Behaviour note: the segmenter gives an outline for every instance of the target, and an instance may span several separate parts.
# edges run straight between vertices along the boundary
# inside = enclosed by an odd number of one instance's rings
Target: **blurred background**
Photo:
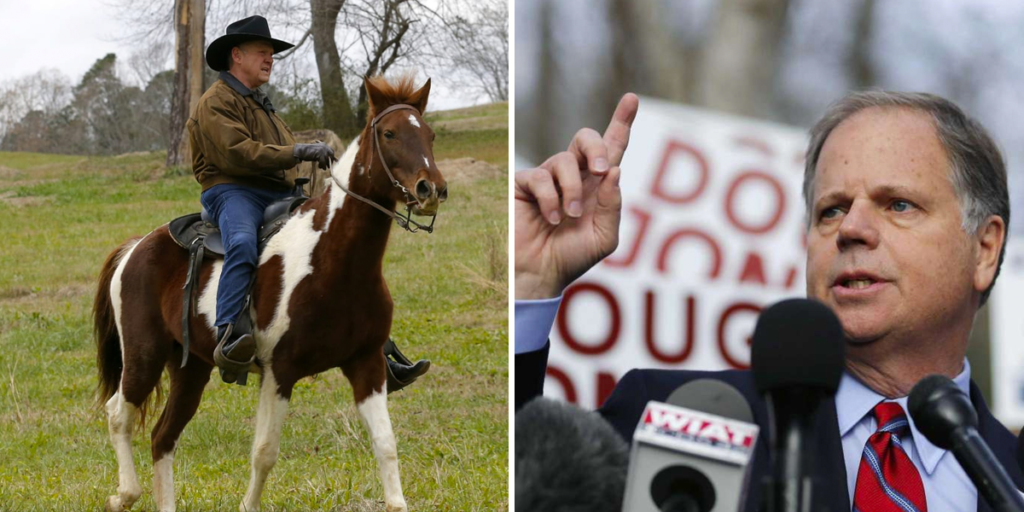
[[[744,357],[696,358],[717,339],[719,347],[741,346],[753,325],[753,315],[730,328],[725,316],[703,315],[700,289],[709,282],[690,276],[705,265],[678,261],[669,277],[672,286],[661,285],[669,236],[658,257],[658,266],[642,264],[651,249],[629,242],[648,225],[671,223],[683,227],[717,223],[707,211],[659,200],[658,183],[675,180],[675,191],[685,189],[693,161],[672,162],[674,147],[697,148],[696,154],[707,150],[711,179],[729,174],[719,164],[742,151],[722,143],[738,133],[758,133],[787,158],[763,159],[758,163],[784,187],[777,206],[781,215],[784,198],[802,210],[799,192],[800,153],[806,144],[806,132],[830,103],[852,90],[871,88],[930,92],[951,99],[990,130],[1007,157],[1012,210],[1019,212],[1024,188],[1020,169],[1024,161],[1024,93],[1024,58],[1018,50],[1024,43],[1024,3],[997,1],[909,0],[904,2],[787,0],[521,0],[516,2],[516,169],[529,167],[564,149],[574,132],[585,125],[603,131],[620,95],[630,90],[643,96],[637,124],[659,125],[662,131],[636,130],[623,167],[623,181],[640,180],[640,184],[624,185],[627,211],[622,241],[611,266],[602,264],[584,279],[595,286],[574,295],[590,300],[564,309],[555,338],[554,372],[562,374],[548,390],[591,407],[599,404],[622,371],[614,362],[597,355],[578,366],[584,351],[613,346],[605,355],[622,358],[609,332],[633,351],[655,354],[630,361],[633,365],[675,367],[695,364],[717,368],[744,367]],[[996,296],[979,314],[969,354],[973,375],[1005,423],[1024,426],[1024,354],[1017,348],[1024,343],[1024,321],[1016,318],[1024,303],[1020,291],[1021,251],[1015,248],[1024,236],[1024,221],[1010,219],[1010,244]],[[715,228],[710,236],[724,248],[724,274],[733,266],[741,277],[725,291],[752,310],[786,296],[803,295],[802,260],[793,271],[800,286],[774,286],[770,285],[750,292],[750,259],[730,263],[729,255],[754,250],[764,257],[767,241],[743,232],[733,236]],[[684,363],[657,355],[681,336],[694,355]],[[683,300],[658,304],[667,293],[696,298],[696,327],[674,319],[694,316],[694,309]],[[782,234],[796,241],[802,216],[786,214]],[[637,153],[662,149],[650,139],[675,141],[661,161]],[[600,324],[610,310],[618,320],[611,328],[588,327],[579,318],[590,317]],[[645,176],[656,176],[649,193]],[[733,131],[715,139],[714,130]],[[623,270],[624,261],[641,262]],[[713,333],[701,340],[702,329]]]

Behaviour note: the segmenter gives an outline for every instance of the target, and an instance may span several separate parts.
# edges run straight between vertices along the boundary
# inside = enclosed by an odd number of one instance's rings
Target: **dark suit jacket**
[[[730,371],[708,372],[673,370],[630,370],[619,382],[599,412],[630,443],[647,401],[664,401],[678,387],[692,380],[709,377],[734,386],[749,402],[762,433],[752,461],[751,488],[748,495],[746,511],[757,512],[761,493],[760,483],[770,471],[769,462],[770,451],[768,442],[769,422],[767,404],[757,392],[751,371]],[[820,407],[815,418],[815,431],[823,433],[816,438],[818,456],[816,499],[820,509],[834,512],[844,512],[852,510],[847,488],[847,478],[834,399],[827,399]],[[977,386],[971,382],[971,398],[979,417],[979,432],[1019,489],[1024,489],[1024,475],[1015,458],[1016,438],[991,415]],[[516,355],[516,408],[541,394],[546,366],[548,346],[541,351]],[[987,512],[991,510],[979,494],[978,512]]]

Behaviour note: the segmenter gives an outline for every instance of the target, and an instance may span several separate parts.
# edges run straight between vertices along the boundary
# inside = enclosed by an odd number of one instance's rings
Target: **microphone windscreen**
[[[954,431],[966,427],[977,428],[978,422],[977,414],[968,397],[950,378],[940,375],[930,375],[920,380],[910,392],[908,400],[908,411],[918,430],[936,446],[949,450],[953,448],[955,442]]]
[[[837,388],[844,366],[844,333],[838,317],[825,304],[807,299],[788,299],[775,304],[764,310],[758,318],[753,337],[751,360],[755,384],[759,392],[764,394],[772,390],[795,387],[818,388],[832,394]]]
[[[517,511],[575,511],[618,512],[622,506],[628,462],[628,445],[612,426],[596,413],[585,411],[569,404],[539,397],[525,405],[515,416],[515,490]]]
[[[671,405],[715,415],[748,423],[754,423],[752,411],[748,402],[738,390],[730,385],[718,380],[703,378],[691,381],[679,387],[671,393],[666,402]]]

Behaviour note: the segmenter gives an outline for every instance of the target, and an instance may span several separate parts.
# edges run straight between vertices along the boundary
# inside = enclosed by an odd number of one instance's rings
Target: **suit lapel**
[[[970,387],[970,398],[978,413],[979,423],[978,429],[981,436],[992,451],[995,457],[1006,471],[1010,478],[1018,489],[1024,489],[1024,476],[1014,456],[1015,444],[1015,439],[1012,435],[989,411],[979,388],[972,380]],[[988,512],[992,510],[979,493],[978,500],[978,512]]]

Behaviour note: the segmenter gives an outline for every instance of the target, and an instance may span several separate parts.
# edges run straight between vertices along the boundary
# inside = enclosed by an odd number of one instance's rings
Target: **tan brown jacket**
[[[297,160],[293,156],[295,140],[289,128],[276,114],[271,106],[265,109],[250,90],[226,72],[203,95],[187,124],[192,154],[193,172],[203,191],[221,183],[233,183],[274,190],[288,190],[294,186]]]

